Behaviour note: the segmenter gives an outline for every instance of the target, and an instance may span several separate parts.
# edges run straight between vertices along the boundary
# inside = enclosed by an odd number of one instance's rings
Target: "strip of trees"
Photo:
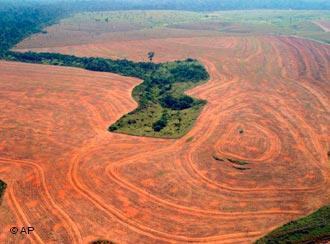
[[[192,59],[188,59],[181,61],[168,62],[164,63],[142,62],[135,62],[124,59],[122,60],[115,60],[102,58],[86,57],[78,57],[70,55],[66,55],[57,53],[43,53],[27,52],[23,53],[9,51],[2,57],[7,60],[31,63],[45,64],[83,68],[88,70],[95,71],[116,73],[125,76],[137,77],[145,81],[136,88],[135,97],[139,104],[137,111],[145,109],[152,104],[159,104],[161,107],[173,110],[184,110],[201,104],[203,101],[195,99],[183,94],[176,94],[173,85],[174,83],[197,82],[208,79],[209,76],[204,66],[197,61]],[[166,126],[168,116],[164,115],[153,127],[155,131],[159,131]],[[119,129],[117,125],[109,128],[112,131]]]

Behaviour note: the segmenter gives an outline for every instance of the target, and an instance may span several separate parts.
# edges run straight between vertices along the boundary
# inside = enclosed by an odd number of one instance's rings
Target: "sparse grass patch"
[[[85,22],[90,25],[90,23],[97,22],[99,25],[103,23],[109,25],[115,25],[126,24],[137,25],[141,26],[145,28],[152,28],[165,26],[170,24],[192,22],[197,21],[204,17],[203,13],[194,12],[190,11],[182,11],[160,10],[133,10],[127,11],[113,11],[91,12],[87,12],[79,13],[69,18],[62,21],[65,24],[79,24],[83,26]]]
[[[165,175],[166,173],[166,172],[162,170],[157,173],[157,177],[161,177]]]
[[[186,142],[190,142],[193,141],[194,137],[191,137],[187,138]]]
[[[316,20],[326,20],[330,21],[330,11],[326,10],[322,11],[316,10],[236,10],[232,11],[224,11],[210,12],[207,14],[207,18],[199,18],[199,22],[190,20],[189,23],[178,25],[172,25],[173,28],[196,30],[202,30],[209,29],[226,34],[237,35],[255,34],[268,35],[293,35],[316,40],[327,43],[330,43],[330,34],[323,31],[320,27],[312,22]]]

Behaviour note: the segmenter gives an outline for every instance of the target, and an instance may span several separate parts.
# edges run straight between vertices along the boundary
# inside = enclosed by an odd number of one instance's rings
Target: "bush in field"
[[[7,186],[8,185],[4,182],[0,180],[0,203],[2,198],[2,197]]]
[[[98,240],[91,242],[91,244],[115,244],[115,242],[107,240]]]

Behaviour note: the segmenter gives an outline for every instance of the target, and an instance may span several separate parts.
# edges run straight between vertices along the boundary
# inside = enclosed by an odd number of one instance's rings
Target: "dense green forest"
[[[0,12],[0,55],[3,55],[7,50],[11,48],[23,39],[28,36],[34,33],[42,31],[45,26],[53,23],[62,16],[66,13],[61,8],[51,4],[49,5],[26,5],[18,6],[11,4],[6,5],[1,5]]]
[[[257,241],[256,240],[256,244],[266,244],[289,243],[295,244],[302,243],[324,243],[320,241],[330,241],[330,205],[329,205],[322,208],[308,216],[289,223],[273,231],[266,236]]]

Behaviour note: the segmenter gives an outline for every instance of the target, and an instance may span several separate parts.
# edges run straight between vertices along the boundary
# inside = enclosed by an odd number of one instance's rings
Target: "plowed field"
[[[0,243],[18,241],[20,237],[28,242],[45,242],[81,243],[100,238],[112,240],[119,243],[167,243],[171,242],[226,243],[250,243],[274,228],[313,211],[330,202],[330,167],[328,161],[330,146],[329,102],[330,92],[330,46],[297,38],[261,37],[217,37],[175,38],[132,41],[107,44],[92,44],[48,49],[46,50],[80,55],[107,56],[127,56],[133,59],[142,59],[149,50],[155,51],[159,61],[191,57],[198,58],[207,68],[211,76],[210,81],[190,91],[191,95],[208,101],[193,129],[180,140],[167,140],[128,136],[106,132],[107,126],[136,106],[130,95],[131,91],[140,81],[111,74],[85,71],[78,69],[4,62],[0,62],[0,167],[0,176],[8,185],[0,213],[0,229],[8,230],[0,234]],[[30,236],[10,235],[9,228],[16,225],[34,226],[36,231]],[[214,158],[228,158],[249,162],[244,167],[228,161],[219,161]]]

